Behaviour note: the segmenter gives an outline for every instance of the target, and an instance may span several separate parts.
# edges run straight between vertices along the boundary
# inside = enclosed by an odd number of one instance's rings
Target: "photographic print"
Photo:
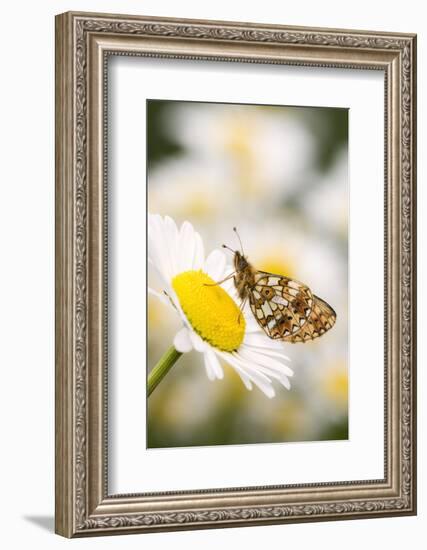
[[[349,375],[348,352],[348,229],[349,207],[348,170],[348,109],[338,108],[147,100],[148,277],[147,322],[147,447],[154,448],[338,440],[348,440],[348,395]]]
[[[416,515],[416,41],[415,34],[73,12],[56,16],[56,210],[55,531],[65,537],[76,537]]]

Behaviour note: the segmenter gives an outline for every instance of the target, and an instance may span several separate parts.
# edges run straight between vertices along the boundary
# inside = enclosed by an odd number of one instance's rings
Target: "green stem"
[[[183,353],[179,352],[172,346],[161,358],[155,366],[151,371],[148,376],[147,389],[147,397],[151,395],[151,394],[164,377]]]

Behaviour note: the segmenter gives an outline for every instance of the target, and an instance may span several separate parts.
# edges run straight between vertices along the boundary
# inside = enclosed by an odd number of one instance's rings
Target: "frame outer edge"
[[[377,35],[385,38],[402,39],[411,39],[416,37],[416,33],[378,31],[366,29],[345,28],[335,27],[324,27],[297,25],[290,25],[271,23],[258,23],[253,21],[212,19],[184,18],[174,17],[131,14],[81,11],[82,10],[71,10],[64,13],[64,15],[69,15],[75,18],[112,21],[149,22],[155,24],[168,24],[212,27],[235,28],[245,28],[248,30],[286,31],[305,32],[309,29],[313,33],[349,34],[364,36],[370,36]]]
[[[413,270],[413,295],[412,297],[414,306],[412,319],[413,335],[413,385],[412,389],[413,403],[413,432],[412,436],[415,444],[415,448],[413,456],[413,491],[414,499],[413,504],[415,516],[417,513],[417,470],[418,466],[417,459],[417,365],[417,280],[418,276],[417,265],[417,103],[418,99],[417,94],[417,57],[418,55],[417,36],[413,36],[413,87],[412,91],[413,101],[413,123],[412,138],[413,154],[412,158],[413,168],[413,210],[412,214],[413,224],[412,230],[413,234],[413,248],[412,252]]]
[[[417,34],[411,38],[411,88],[410,92],[411,96],[411,151],[410,160],[412,169],[411,172],[411,221],[410,229],[411,233],[412,245],[410,252],[411,256],[412,279],[411,282],[411,302],[412,306],[411,317],[411,351],[412,355],[411,368],[412,374],[411,397],[412,401],[411,405],[412,417],[412,451],[411,462],[412,466],[411,479],[412,483],[411,490],[413,515],[417,515]]]
[[[56,492],[55,529],[58,534],[68,537],[134,532],[210,528],[290,522],[349,519],[414,514],[416,510],[416,428],[415,417],[416,395],[416,305],[416,226],[416,140],[416,35],[320,28],[318,35],[313,28],[270,26],[232,22],[201,21],[75,12],[68,12],[56,17],[56,384],[56,463]],[[91,301],[85,285],[91,281],[91,237],[87,232],[91,217],[88,209],[92,198],[88,192],[94,174],[88,174],[91,162],[87,147],[88,133],[87,120],[92,115],[87,109],[87,47],[85,33],[92,34],[99,31],[106,36],[117,33],[122,35],[143,34],[149,37],[170,38],[202,44],[212,40],[225,44],[230,40],[241,44],[308,45],[314,50],[326,46],[329,51],[354,51],[347,68],[356,68],[359,53],[368,50],[401,56],[405,50],[407,64],[402,74],[409,89],[403,104],[399,101],[396,111],[401,116],[403,105],[408,106],[404,126],[407,132],[409,169],[404,173],[406,208],[401,211],[409,236],[406,240],[405,255],[408,271],[403,279],[399,273],[399,290],[406,288],[405,321],[407,344],[403,372],[406,377],[406,416],[399,415],[399,444],[404,433],[405,485],[401,481],[402,470],[397,477],[399,489],[405,491],[388,496],[339,501],[276,505],[234,508],[155,511],[138,513],[124,495],[127,511],[99,514],[93,508],[93,470],[90,457],[95,442],[88,418],[97,407],[97,397],[94,402],[88,385],[90,376],[96,373],[88,344],[87,324],[92,319],[86,305]],[[398,239],[398,273],[401,267],[402,235]],[[320,66],[335,66],[336,60],[323,62],[319,56]],[[401,448],[393,472],[403,463]],[[399,168],[396,181],[402,184],[402,172]],[[398,311],[399,327],[403,319]],[[398,97],[403,91],[399,84]],[[93,456],[95,467],[98,460]]]
[[[66,537],[72,537],[74,530],[74,476],[73,472],[74,458],[74,424],[72,403],[74,398],[73,375],[73,281],[74,277],[73,260],[73,247],[74,235],[73,212],[74,197],[73,188],[73,118],[74,114],[73,95],[73,35],[72,30],[73,18],[68,14],[55,16],[55,117],[55,288],[55,481],[55,532]]]

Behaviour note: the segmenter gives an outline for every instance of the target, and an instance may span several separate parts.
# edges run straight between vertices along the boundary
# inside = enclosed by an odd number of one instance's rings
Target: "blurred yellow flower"
[[[257,268],[263,271],[270,273],[282,275],[292,278],[296,278],[296,274],[295,263],[289,255],[285,260],[282,253],[282,250],[272,249],[267,249],[265,253],[257,258]]]
[[[339,362],[327,370],[323,379],[322,388],[327,397],[336,403],[341,406],[347,406],[348,398],[348,374],[345,362]]]

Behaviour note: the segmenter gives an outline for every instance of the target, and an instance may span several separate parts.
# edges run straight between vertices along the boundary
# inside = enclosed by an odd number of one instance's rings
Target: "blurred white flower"
[[[348,157],[347,148],[340,151],[332,167],[326,174],[316,178],[315,183],[307,194],[303,203],[307,216],[321,229],[326,229],[336,235],[344,239],[348,239],[349,201],[348,174]]]
[[[170,132],[178,142],[182,144],[190,154],[206,162],[225,163],[229,172],[229,177],[245,196],[271,201],[273,195],[282,197],[299,185],[302,178],[306,178],[314,158],[314,144],[312,135],[292,114],[291,110],[284,107],[246,105],[193,103],[182,103],[169,114],[167,123]]]
[[[151,170],[148,175],[149,197],[149,210],[163,215],[173,211],[176,218],[197,220],[199,223],[217,219],[224,207],[224,201],[220,199],[231,189],[231,183],[228,179],[227,170],[223,164],[199,159],[198,157],[185,156],[170,159]]]
[[[174,311],[180,316],[183,326],[174,337],[174,345],[177,350],[184,353],[194,350],[202,353],[207,374],[210,380],[223,379],[223,371],[219,359],[224,360],[237,372],[247,389],[251,390],[254,383],[267,397],[274,397],[273,380],[279,381],[285,388],[290,389],[289,377],[294,374],[285,362],[289,359],[283,353],[283,344],[268,338],[258,325],[249,311],[241,311],[237,303],[237,294],[233,282],[229,279],[220,285],[214,284],[230,276],[231,269],[226,267],[226,258],[222,251],[215,250],[205,259],[202,239],[189,222],[184,222],[179,230],[172,218],[149,214],[148,225],[148,261],[155,269],[161,281],[163,293],[149,288],[149,292],[155,295],[165,303],[169,303]]]

